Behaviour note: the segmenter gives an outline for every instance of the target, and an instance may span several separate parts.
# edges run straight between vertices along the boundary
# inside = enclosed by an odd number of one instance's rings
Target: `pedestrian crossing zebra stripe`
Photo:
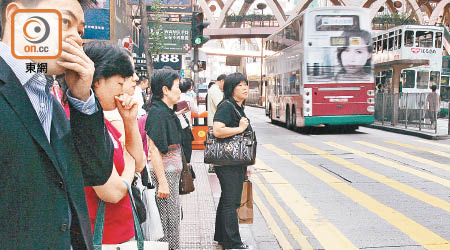
[[[290,243],[280,228],[271,214],[269,210],[264,204],[259,196],[256,192],[253,192],[253,200],[257,206],[266,221],[267,224],[269,228],[272,233],[276,238],[280,246],[283,250],[293,250],[294,248]]]
[[[450,148],[450,145],[441,143],[432,142],[424,140],[414,140],[421,143],[423,143],[428,144],[440,147],[449,148]]]
[[[258,160],[256,164],[259,168],[263,170],[258,172],[272,187],[278,194],[281,199],[303,223],[314,236],[317,241],[323,246],[323,249],[332,250],[359,250],[349,239],[332,224],[314,207],[297,191],[295,187],[273,169],[263,163],[262,161]]]
[[[395,155],[418,162],[425,164],[425,166],[431,166],[442,169],[443,170],[450,171],[450,165],[448,165],[440,163],[434,161],[419,157],[397,150],[394,149],[381,146],[367,142],[363,141],[353,141],[356,143],[370,147],[376,149],[387,152],[391,154]]]
[[[386,141],[384,142],[388,143],[403,147],[416,150],[427,152],[444,157],[449,158],[450,158],[450,154],[448,153],[447,153],[433,149],[421,147],[399,142],[393,141]]]
[[[413,168],[408,167],[386,159],[379,157],[357,150],[342,145],[334,142],[325,142],[325,144],[329,145],[342,150],[350,152],[354,154],[365,158],[379,163],[384,165],[416,176],[423,179],[437,183],[446,187],[450,187],[450,180],[433,175]]]
[[[294,145],[302,149],[315,153],[320,156],[327,159],[332,161],[346,168],[365,176],[390,187],[401,192],[430,205],[441,209],[447,212],[450,212],[450,203],[441,199],[437,197],[426,193],[410,186],[395,180],[389,178],[385,176],[363,167],[359,165],[330,154],[324,151],[307,145],[302,143],[294,143]]]
[[[259,178],[257,175],[253,175],[251,178],[261,192],[264,196],[267,201],[275,211],[279,217],[290,233],[293,239],[298,243],[302,250],[315,250],[308,241],[307,237],[303,234],[298,226],[294,223],[290,217],[278,202],[277,200]],[[257,163],[257,167],[263,163],[259,161]]]
[[[274,152],[280,156],[290,161],[296,165],[302,168],[336,190],[340,192],[354,201],[359,204],[397,228],[413,240],[428,250],[450,250],[450,242],[441,237],[430,230],[404,215],[391,207],[385,205],[368,195],[349,185],[336,177],[332,175],[281,149],[271,144],[265,144],[264,147]]]

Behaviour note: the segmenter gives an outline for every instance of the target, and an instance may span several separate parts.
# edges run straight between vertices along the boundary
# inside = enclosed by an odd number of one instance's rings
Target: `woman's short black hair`
[[[231,98],[235,87],[240,83],[243,81],[247,83],[248,85],[248,81],[246,77],[241,73],[231,73],[233,74],[229,74],[225,79],[224,86],[224,98]]]
[[[165,86],[169,89],[171,89],[175,80],[180,78],[178,74],[175,70],[166,68],[165,68],[158,70],[154,71],[150,79],[151,85],[151,90],[153,95],[152,97],[152,101],[155,100],[161,100],[163,97],[163,86]]]
[[[93,61],[95,65],[95,70],[92,85],[102,78],[106,79],[115,75],[119,75],[125,78],[132,76],[134,73],[134,69],[129,55],[126,49],[110,43],[105,41],[91,41],[93,42],[85,43],[83,46],[84,51],[89,58]]]
[[[193,80],[189,78],[185,78],[180,85],[180,87],[179,87],[182,93],[184,93],[188,91],[192,86]]]

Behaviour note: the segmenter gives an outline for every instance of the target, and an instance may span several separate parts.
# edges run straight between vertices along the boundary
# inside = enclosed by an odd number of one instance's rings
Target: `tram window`
[[[412,47],[414,43],[414,31],[409,31],[409,30],[405,32],[405,47]]]
[[[404,72],[406,76],[405,82],[403,87],[406,88],[414,88],[415,86],[415,70],[404,70]]]
[[[387,50],[387,46],[388,48],[387,43],[388,38],[387,40],[387,35],[383,35],[383,49],[381,50],[385,51],[383,50]]]
[[[449,76],[442,76],[441,81],[441,87],[444,86],[450,86],[449,83]]]
[[[437,48],[441,48],[442,46],[442,33],[440,32],[436,32],[435,43],[435,47]]]
[[[377,50],[377,42],[375,41],[373,41],[373,52],[374,54]]]
[[[428,88],[429,78],[429,72],[425,71],[417,71],[417,88],[420,89],[426,89]]]
[[[402,32],[400,29],[398,38],[397,40],[398,44],[398,49],[400,49],[402,44]]]
[[[415,42],[416,47],[433,47],[433,32],[431,31],[417,31],[416,34],[416,44]]]
[[[391,51],[394,49],[394,37],[389,37],[388,42],[388,50]]]
[[[378,36],[377,43],[377,51],[381,51],[382,49],[382,36]]]
[[[434,85],[439,86],[440,72],[438,71],[431,71],[430,76],[430,87]]]

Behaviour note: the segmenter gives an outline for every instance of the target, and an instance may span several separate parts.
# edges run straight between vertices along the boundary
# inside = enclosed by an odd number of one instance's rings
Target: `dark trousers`
[[[192,147],[193,135],[191,130],[190,127],[189,127],[182,130],[182,142],[181,142],[183,150],[186,160],[187,163],[190,163],[191,159],[192,151]]]
[[[246,166],[215,166],[215,171],[220,183],[221,189],[221,195],[218,206],[216,216],[215,231],[214,240],[222,243],[224,248],[230,248],[242,244],[239,229],[238,217],[236,209],[240,207],[243,184],[247,168]]]

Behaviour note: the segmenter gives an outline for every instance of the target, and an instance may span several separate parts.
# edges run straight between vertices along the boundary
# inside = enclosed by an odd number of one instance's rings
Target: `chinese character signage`
[[[162,7],[162,11],[168,13],[191,13],[192,11],[192,7],[191,0],[161,0]],[[139,0],[128,0],[127,3],[130,4],[139,4]],[[152,4],[152,0],[143,0],[145,4],[146,5],[150,5]],[[151,10],[150,6],[147,6],[147,12],[151,12]]]
[[[191,24],[187,23],[161,23],[164,34],[164,38],[163,42],[164,46],[160,53],[173,54],[182,54],[186,53],[189,46],[185,46],[190,44],[190,40]],[[156,23],[149,22],[149,28],[150,32],[153,32],[153,27]],[[153,43],[153,39],[149,39],[149,44]]]
[[[85,33],[83,39],[111,40],[110,25],[110,11],[109,0],[98,0],[95,8],[85,9],[85,23],[86,21],[85,29]]]

